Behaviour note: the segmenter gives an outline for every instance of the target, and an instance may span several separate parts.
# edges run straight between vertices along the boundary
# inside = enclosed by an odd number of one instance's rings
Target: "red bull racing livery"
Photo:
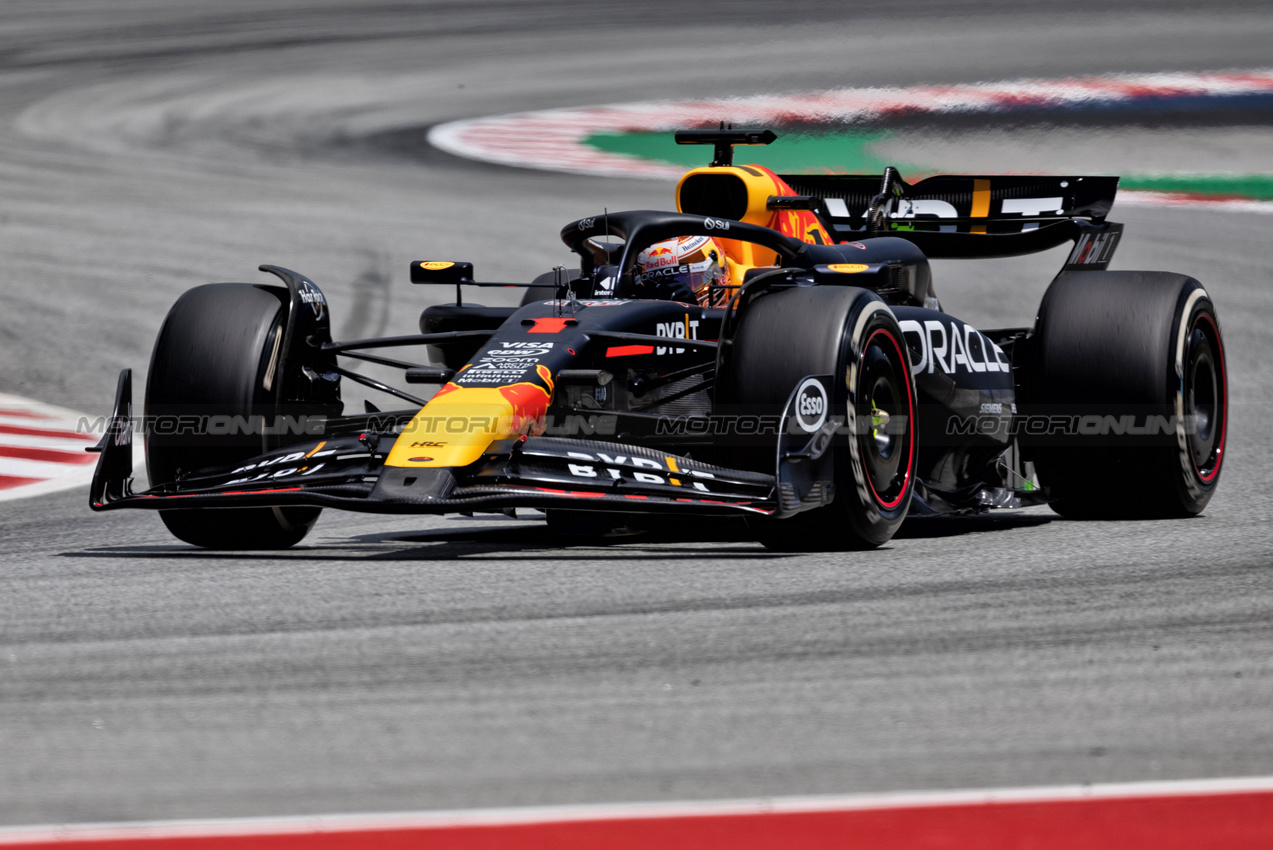
[[[733,146],[773,142],[770,130],[679,132],[678,143],[715,145],[713,164],[688,172],[677,186],[676,211],[609,212],[568,223],[561,238],[577,259],[520,285],[477,282],[470,262],[430,260],[411,264],[412,283],[455,288],[455,302],[425,307],[418,335],[333,341],[326,298],[310,279],[284,268],[261,266],[283,285],[209,284],[188,291],[171,309],[154,346],[142,414],[150,489],[133,492],[131,372],[122,372],[90,495],[92,509],[150,508],[180,540],[213,548],[277,548],[299,542],[324,508],[397,513],[500,512],[522,508],[611,516],[689,514],[744,517],[754,538],[782,551],[880,546],[907,517],[971,513],[1045,503],[1067,516],[1095,519],[1182,516],[1201,512],[1218,484],[1227,424],[1227,367],[1215,308],[1200,282],[1176,273],[1108,270],[1123,227],[1107,220],[1118,178],[1076,177],[938,176],[909,185],[891,168],[882,175],[777,175],[761,166],[733,165]],[[1066,245],[1074,245],[1029,327],[976,329],[942,310],[928,258],[992,259]],[[405,403],[396,410],[345,411],[339,389],[346,380],[363,384]],[[518,308],[464,305],[465,286],[523,286],[526,294]],[[401,370],[402,382],[389,384],[350,369],[350,360]],[[427,351],[429,363],[398,359],[411,348]]]

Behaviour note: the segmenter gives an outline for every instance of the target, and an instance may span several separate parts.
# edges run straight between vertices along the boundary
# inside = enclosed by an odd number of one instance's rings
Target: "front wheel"
[[[170,311],[156,340],[146,386],[146,463],[151,486],[175,481],[183,472],[238,463],[268,450],[262,425],[275,418],[275,391],[280,375],[281,343],[287,306],[286,292],[278,288],[234,283],[200,285],[182,295]],[[171,533],[187,543],[210,549],[281,549],[296,544],[308,533],[321,509],[304,507],[224,509],[181,509],[160,511],[160,517]]]
[[[833,445],[835,495],[831,504],[783,519],[755,521],[752,526],[759,540],[768,548],[784,551],[839,551],[875,548],[892,538],[909,510],[917,465],[915,389],[902,334],[892,311],[873,293],[858,288],[826,286],[780,290],[761,296],[749,306],[730,347],[731,354],[718,391],[718,413],[780,415],[792,391],[806,375],[832,374],[836,402],[847,414],[847,423]],[[744,467],[772,473],[778,461],[772,443],[732,446],[734,461]]]

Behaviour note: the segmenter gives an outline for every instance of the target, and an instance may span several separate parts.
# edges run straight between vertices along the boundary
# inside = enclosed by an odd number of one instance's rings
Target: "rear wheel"
[[[1047,290],[1032,342],[1028,413],[1071,424],[1065,436],[1037,435],[1025,441],[1052,509],[1067,517],[1087,519],[1169,518],[1200,514],[1215,491],[1224,455],[1227,424],[1227,381],[1223,342],[1212,302],[1200,282],[1186,276],[1159,272],[1081,272],[1064,274]]]
[[[183,472],[238,463],[271,448],[261,425],[273,421],[276,410],[274,390],[278,381],[287,298],[285,289],[224,282],[197,287],[183,294],[168,314],[154,347],[146,388],[146,457],[151,486],[174,481]],[[315,522],[321,509],[301,507],[255,508],[160,510],[161,520],[176,537],[193,545],[215,549],[285,548],[301,541]]]
[[[915,435],[916,397],[902,334],[892,313],[876,295],[857,288],[826,286],[783,290],[764,295],[749,306],[731,346],[730,359],[718,391],[718,413],[781,415],[789,396],[805,375],[832,374],[835,400],[849,414],[848,433],[840,435],[834,445],[835,495],[832,504],[784,519],[756,521],[752,526],[764,546],[783,551],[831,551],[873,548],[891,539],[908,512],[917,462]],[[736,445],[731,448],[738,465],[772,473],[778,461],[772,441],[767,444]]]

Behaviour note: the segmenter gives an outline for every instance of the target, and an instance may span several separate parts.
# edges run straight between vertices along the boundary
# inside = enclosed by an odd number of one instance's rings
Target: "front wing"
[[[200,470],[139,493],[132,492],[131,376],[127,369],[120,376],[114,413],[106,435],[92,450],[100,453],[89,500],[94,511],[128,508],[162,509],[308,505],[380,513],[446,513],[502,510],[515,507],[712,515],[770,515],[782,513],[776,476],[721,467],[643,447],[595,441],[531,436],[495,443],[481,460],[464,468],[387,467],[383,464],[395,436],[367,433],[322,439],[269,451],[239,466]]]

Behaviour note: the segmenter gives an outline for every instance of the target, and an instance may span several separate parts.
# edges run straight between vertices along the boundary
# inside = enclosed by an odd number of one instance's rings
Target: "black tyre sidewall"
[[[1023,447],[1034,462],[1051,507],[1064,516],[1081,519],[1167,518],[1194,515],[1203,511],[1218,484],[1225,446],[1228,400],[1225,352],[1212,300],[1198,281],[1182,275],[1159,272],[1078,272],[1059,276],[1045,296],[1035,329],[1024,412],[1111,415],[1152,413],[1174,423],[1174,431],[1146,436],[1077,435],[1037,442],[1023,438]],[[1218,457],[1213,469],[1202,471],[1194,463],[1185,415],[1190,331],[1200,325],[1206,329],[1217,365]]]
[[[862,438],[852,421],[835,441],[836,497],[831,505],[778,520],[759,520],[751,524],[764,545],[781,550],[850,550],[876,547],[892,537],[908,512],[917,463],[914,422],[915,391],[902,334],[891,311],[876,294],[854,287],[823,286],[780,290],[762,296],[750,305],[730,346],[731,352],[716,395],[718,413],[779,416],[800,379],[809,375],[832,374],[836,403],[857,416],[859,370],[865,344],[880,332],[891,338],[912,412],[906,436],[909,465],[903,488],[886,503],[874,495],[863,461]],[[733,447],[726,462],[772,474],[778,460],[772,444]]]
[[[276,409],[273,390],[266,387],[268,372],[272,389],[281,380],[279,342],[287,307],[286,292],[277,288],[233,283],[202,285],[184,293],[172,307],[161,329],[152,354],[145,395],[147,472],[152,486],[172,482],[180,471],[235,464],[273,447],[261,431],[254,433],[209,433],[206,417],[218,417],[220,422],[272,420]],[[282,548],[300,541],[318,517],[319,508],[282,508],[188,509],[161,511],[161,518],[172,533],[186,542],[207,548]],[[188,417],[191,426],[172,427],[173,417]]]

